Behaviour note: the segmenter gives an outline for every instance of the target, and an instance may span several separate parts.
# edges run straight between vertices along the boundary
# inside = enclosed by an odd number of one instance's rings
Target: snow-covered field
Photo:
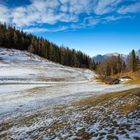
[[[104,126],[102,123],[107,117],[102,115],[108,110],[110,110],[110,107],[104,108],[105,104],[97,106],[96,107],[92,106],[88,109],[89,105],[84,106],[83,104],[79,107],[71,105],[71,101],[76,102],[87,97],[93,98],[97,95],[101,95],[105,93],[125,90],[128,89],[138,87],[137,85],[133,86],[123,84],[117,85],[105,85],[96,81],[95,76],[96,76],[95,72],[85,69],[74,68],[63,66],[59,64],[53,63],[37,56],[32,54],[25,51],[21,51],[12,49],[8,49],[0,48],[0,139],[43,139],[47,140],[52,139],[59,139],[59,137],[72,140],[76,137],[87,139],[94,138],[94,134],[97,139],[101,137],[98,134],[99,125],[103,128],[100,132],[103,137],[103,134],[105,139],[108,137],[108,130],[104,131],[105,124]],[[135,135],[137,136],[139,130],[137,118],[135,122],[130,118],[129,123],[132,123],[138,129],[129,131],[133,132],[133,136],[129,134],[130,140]],[[109,124],[113,122],[112,113],[107,118]],[[119,101],[124,104],[125,98],[121,102],[118,98],[115,103],[115,107],[121,103],[117,102]],[[114,131],[115,128],[111,126],[110,131]],[[118,133],[121,131],[117,128],[115,132]],[[130,113],[130,117],[136,117],[136,113],[132,116]],[[84,119],[87,117],[87,121],[92,121],[86,123]],[[98,119],[93,118],[91,119],[88,117],[96,117],[96,115]],[[121,133],[116,135],[121,138]],[[105,111],[101,111],[102,107]],[[133,98],[135,99],[140,100],[135,97]],[[113,100],[111,104],[114,104]],[[137,114],[139,116],[139,110]],[[122,128],[124,127],[124,123]]]
[[[17,116],[21,115],[25,113],[32,112],[33,110],[40,109],[56,104],[63,104],[67,102],[71,101],[85,97],[104,93],[118,91],[128,89],[133,87],[124,85],[116,85],[112,86],[104,85],[100,83],[95,80],[95,73],[91,71],[86,69],[82,69],[67,67],[51,62],[32,54],[25,51],[21,51],[12,49],[7,49],[1,48],[0,51],[0,119],[1,121],[5,119],[13,116]]]

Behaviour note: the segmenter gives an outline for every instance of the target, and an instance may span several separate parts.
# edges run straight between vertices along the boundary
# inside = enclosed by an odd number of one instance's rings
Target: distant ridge
[[[102,55],[100,54],[93,57],[93,60],[97,63],[101,62],[107,58],[111,56],[115,56],[122,55],[120,56],[124,59],[123,60],[127,61],[126,60],[128,56],[128,55],[116,53],[117,52],[113,53],[110,53]]]
[[[120,54],[116,52],[115,53],[111,53],[105,54],[103,55],[99,54],[93,57],[94,62],[98,63],[101,62],[107,58],[111,56],[116,56],[121,55],[121,57],[122,57],[124,61],[126,61],[129,54],[128,55],[122,54]],[[136,55],[140,58],[140,49],[136,51]]]

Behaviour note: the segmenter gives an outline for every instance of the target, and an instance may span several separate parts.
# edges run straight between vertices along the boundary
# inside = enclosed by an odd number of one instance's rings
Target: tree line
[[[129,55],[126,61],[123,59],[121,55],[115,56],[111,56],[107,58],[103,61],[95,64],[94,60],[92,59],[87,55],[80,51],[76,51],[75,49],[69,49],[68,47],[60,46],[57,45],[41,37],[38,37],[32,34],[28,34],[22,31],[23,30],[18,30],[14,27],[9,25],[3,24],[0,23],[0,47],[11,48],[21,50],[25,50],[38,55],[47,59],[54,62],[59,63],[63,65],[74,67],[84,68],[95,69],[100,75],[104,76],[108,76],[120,73],[127,70],[132,71],[137,71],[140,67],[140,61],[137,55],[136,54],[135,50],[132,50],[132,51]]]
[[[80,51],[76,51],[75,49],[71,49],[67,48],[69,47],[59,46],[41,37],[38,37],[32,34],[28,34],[20,30],[18,30],[14,27],[9,25],[4,24],[0,24],[0,47],[11,48],[21,50],[25,50],[38,55],[47,59],[54,62],[59,63],[63,65],[74,67],[86,68],[93,69],[94,67],[94,63],[91,58],[87,55]]]
[[[116,56],[112,56],[108,57],[104,60],[101,62],[97,64],[96,63],[96,68],[97,72],[101,75],[99,76],[110,76],[116,74],[121,73],[125,71],[130,71],[134,72],[138,70],[139,68],[140,70],[140,62],[139,58],[136,54],[135,50],[132,50],[129,54],[126,60],[124,60],[124,58],[120,55]]]

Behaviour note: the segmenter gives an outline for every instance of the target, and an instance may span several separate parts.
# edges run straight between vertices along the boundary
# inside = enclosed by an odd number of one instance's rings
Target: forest
[[[96,70],[97,73],[102,76],[109,76],[127,71],[133,71],[133,72],[138,70],[140,66],[140,61],[134,50],[132,50],[128,56],[127,60],[124,60],[121,55],[115,56],[111,56],[99,63],[95,63],[93,59],[84,53],[80,51],[78,51],[74,49],[69,49],[68,47],[60,46],[57,45],[41,37],[38,37],[30,33],[31,34],[26,33],[21,30],[17,30],[15,27],[8,25],[4,24],[0,24],[0,47],[11,48],[21,50],[25,50],[32,53],[36,54],[51,61],[64,65],[72,67],[85,68],[87,68],[92,70]]]
[[[126,57],[124,61],[124,59],[121,55],[115,56],[111,56],[107,58],[101,62],[95,65],[98,65],[96,66],[96,70],[100,76],[110,76],[121,73],[128,72],[128,71],[135,72],[139,70],[140,68],[140,62],[139,58],[136,54],[135,50],[132,50],[127,57],[127,59]]]
[[[18,30],[14,27],[10,25],[6,25],[6,23],[4,24],[0,24],[0,47],[11,48],[21,50],[25,50],[38,55],[47,59],[54,62],[59,63],[63,65],[69,66],[73,67],[84,68],[94,69],[94,64],[92,59],[87,55],[80,51],[78,51],[74,49],[69,49],[68,47],[60,46],[57,45],[41,37],[38,37],[32,34],[28,34],[22,31],[23,30]]]

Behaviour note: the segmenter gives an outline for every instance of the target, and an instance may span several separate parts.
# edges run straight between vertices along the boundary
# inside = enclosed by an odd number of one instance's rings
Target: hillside
[[[102,85],[96,81],[94,76],[97,76],[94,72],[87,69],[83,69],[67,67],[47,60],[36,55],[30,53],[26,51],[21,51],[13,49],[9,49],[1,48],[0,51],[0,94],[0,119],[4,116],[17,114],[18,116],[22,111],[22,113],[28,111],[38,108],[57,103],[71,100],[91,95],[93,94],[102,93],[105,91],[121,90],[126,89],[131,87],[124,85],[112,86]]]
[[[88,75],[90,78],[90,76],[92,72],[88,70],[83,71],[79,69],[68,67],[64,67],[64,66],[57,63],[54,63],[38,56],[39,55],[35,55],[26,51],[21,51],[13,49],[10,49],[0,48],[0,61],[1,67],[0,82],[3,83],[7,84],[10,83],[27,83],[25,84],[32,83],[61,82],[70,81],[68,82],[81,81],[88,80]],[[10,71],[9,69],[10,67]],[[85,75],[84,73],[85,71]]]
[[[60,46],[57,45],[51,42],[45,38],[39,37],[32,34],[29,34],[24,32],[20,30],[18,30],[14,27],[3,24],[0,23],[0,48],[3,47],[10,49],[26,50],[27,51],[35,54],[54,62],[60,63],[60,64],[73,67],[94,69],[94,64],[89,56],[82,52],[74,49],[69,49],[68,47]]]
[[[38,132],[38,138],[43,136],[44,129],[49,127],[51,131],[56,130],[56,127],[60,124],[56,124],[55,128],[52,128],[53,130],[51,130],[51,123],[53,121],[60,122],[56,119],[57,117],[57,110],[55,110],[55,107],[60,106],[64,107],[72,102],[76,102],[86,97],[93,97],[106,93],[118,91],[139,87],[139,85],[128,85],[124,84],[116,85],[104,85],[96,80],[95,76],[96,76],[95,72],[87,69],[74,68],[65,66],[52,62],[33,54],[26,51],[21,51],[13,49],[9,49],[1,48],[0,51],[0,127],[0,138],[5,138],[24,139],[29,138],[26,133],[30,133],[34,137]],[[70,106],[71,110],[70,112],[66,110],[66,113],[63,109],[61,113],[59,108],[58,111],[59,116],[64,111],[66,116],[61,117],[66,117],[72,110],[73,114],[74,108]],[[53,113],[51,114],[47,113],[45,116],[41,115],[44,113],[43,109]],[[39,118],[34,116],[34,113],[39,115]],[[78,115],[76,112],[75,116],[77,119]],[[24,120],[24,116],[28,118]],[[38,131],[39,128],[43,131]],[[77,132],[76,130],[73,131]],[[84,123],[84,121],[81,122]]]

